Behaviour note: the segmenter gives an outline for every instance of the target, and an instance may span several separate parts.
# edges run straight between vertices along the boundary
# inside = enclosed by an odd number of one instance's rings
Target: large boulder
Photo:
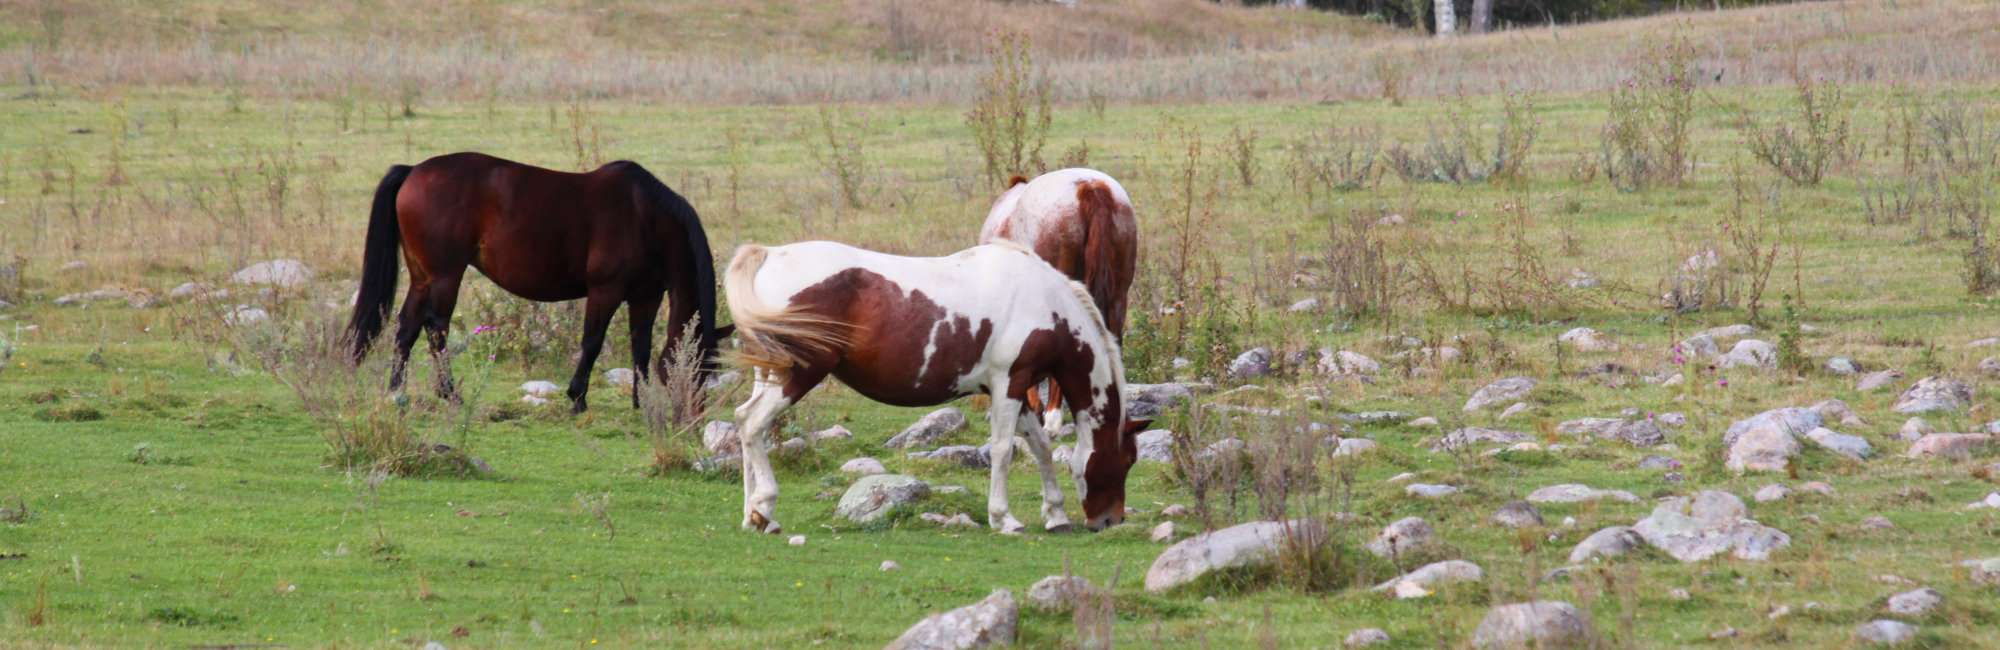
[[[1507,650],[1526,649],[1551,650],[1589,647],[1593,634],[1589,622],[1573,605],[1561,601],[1536,601],[1498,606],[1489,611],[1474,632],[1473,646],[1482,650]]]
[[[952,650],[1012,645],[1016,638],[1019,613],[1018,606],[1009,590],[999,589],[980,602],[925,618],[887,646],[885,650]]]
[[[1144,431],[1136,436],[1138,459],[1143,461],[1166,462],[1172,462],[1174,435],[1172,431],[1161,429]]]
[[[1145,587],[1148,592],[1157,594],[1194,581],[1216,570],[1265,564],[1274,560],[1287,544],[1319,545],[1326,540],[1326,532],[1323,526],[1315,521],[1301,519],[1289,521],[1268,521],[1247,523],[1198,535],[1169,546],[1152,564],[1145,577]]]
[[[1791,539],[1787,534],[1747,518],[1747,510],[1739,498],[1726,492],[1704,490],[1691,499],[1684,497],[1671,497],[1661,500],[1651,515],[1631,527],[1649,544],[1684,562],[1698,562],[1728,551],[1741,560],[1766,560],[1775,550],[1788,546]]]
[[[861,477],[845,492],[836,508],[835,515],[859,523],[867,523],[880,518],[897,506],[913,503],[930,495],[929,484],[912,476],[896,474],[875,474]]]
[[[300,261],[291,259],[279,259],[253,264],[238,271],[231,276],[231,281],[238,284],[257,285],[268,285],[284,288],[295,288],[309,283],[315,276],[312,269]]]
[[[1463,410],[1467,412],[1475,412],[1497,404],[1510,404],[1526,397],[1538,385],[1535,379],[1518,376],[1497,380],[1475,391],[1465,404]]]
[[[1933,376],[1922,379],[1903,393],[1892,408],[1898,413],[1909,414],[1962,411],[1970,404],[1973,396],[1970,387],[1964,383],[1953,379]]]
[[[916,447],[930,446],[950,435],[965,428],[967,421],[963,413],[954,407],[944,407],[927,414],[895,436],[885,442],[885,446],[892,449],[906,449]]]

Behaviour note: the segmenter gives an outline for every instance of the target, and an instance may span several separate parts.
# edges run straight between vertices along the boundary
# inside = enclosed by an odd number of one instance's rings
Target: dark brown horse
[[[433,356],[442,352],[465,269],[470,266],[513,294],[543,303],[586,298],[581,357],[567,391],[574,412],[584,411],[590,375],[613,315],[621,304],[628,304],[634,372],[642,379],[648,375],[652,332],[664,295],[670,299],[668,345],[659,360],[669,360],[689,322],[698,319],[696,339],[704,377],[711,370],[717,344],[732,328],[715,326],[715,280],[711,252],[700,219],[688,202],[635,162],[618,161],[586,173],[565,173],[470,152],[434,157],[415,166],[393,166],[378,186],[367,231],[361,284],[350,327],[357,362],[381,332],[397,286],[397,252],[400,247],[412,281],[398,318],[397,355],[389,389],[400,389],[409,354],[420,333],[428,332]],[[439,370],[439,395],[456,397],[447,368]]]

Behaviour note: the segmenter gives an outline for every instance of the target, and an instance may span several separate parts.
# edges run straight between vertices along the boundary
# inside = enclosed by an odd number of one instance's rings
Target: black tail
[[[716,285],[712,253],[705,231],[697,213],[690,203],[637,163],[619,161],[627,166],[628,174],[641,187],[652,202],[670,215],[682,229],[688,246],[695,290],[700,341],[708,349],[718,340],[716,317]],[[670,332],[669,336],[679,336],[680,332]]]
[[[398,282],[398,259],[401,243],[396,207],[397,195],[413,168],[406,165],[393,165],[379,183],[373,202],[366,234],[361,282],[349,330],[353,340],[353,358],[357,362],[364,358],[371,344],[382,333],[384,321],[393,301]]]

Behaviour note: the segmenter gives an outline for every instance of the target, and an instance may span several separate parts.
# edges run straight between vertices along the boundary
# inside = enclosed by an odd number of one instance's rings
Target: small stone
[[[1648,470],[1676,470],[1682,468],[1682,462],[1670,457],[1657,455],[1651,455],[1642,459],[1638,465],[1639,469]]]
[[[1721,640],[1735,638],[1741,634],[1736,628],[1730,627],[1725,627],[1724,629],[1713,632],[1708,635],[1709,640]]]
[[[1937,433],[1923,436],[1912,444],[1906,454],[1910,458],[1933,456],[1952,459],[1968,458],[1974,450],[1984,447],[1992,442],[1993,436],[1984,434]]]
[[[1497,380],[1474,392],[1462,409],[1466,412],[1472,412],[1484,409],[1496,404],[1512,402],[1525,398],[1538,385],[1535,379],[1517,376]]]
[[[1270,366],[1272,355],[1268,348],[1258,347],[1246,351],[1239,355],[1228,364],[1227,372],[1229,377],[1238,381],[1258,378],[1270,374],[1271,370]]]
[[[240,326],[261,323],[269,320],[269,315],[267,311],[261,308],[245,305],[238,305],[224,315],[225,325]]]
[[[1622,526],[1615,526],[1602,529],[1586,538],[1575,547],[1567,558],[1571,564],[1579,564],[1599,558],[1616,558],[1645,545],[1645,540],[1630,528]]]
[[[886,650],[957,649],[1012,645],[1015,641],[1019,612],[1010,590],[1000,589],[978,603],[925,618],[887,646]]]
[[[1429,416],[1424,416],[1409,421],[1406,425],[1415,428],[1435,427],[1439,426],[1439,422],[1437,418]]]
[[[1753,496],[1754,500],[1760,503],[1765,503],[1783,500],[1791,494],[1791,490],[1781,484],[1768,484],[1757,490]]]
[[[1861,526],[1866,529],[1877,530],[1892,530],[1896,528],[1895,524],[1890,520],[1883,516],[1878,515],[1869,517],[1862,522]]]
[[[1861,366],[1852,359],[1848,357],[1841,357],[1837,356],[1829,359],[1825,365],[1826,370],[1831,373],[1836,375],[1847,376],[1855,375],[1861,373]]]
[[[1447,434],[1429,447],[1434,451],[1453,451],[1477,445],[1508,445],[1531,441],[1530,436],[1522,432],[1476,427],[1466,427]]]
[[[1375,586],[1372,591],[1393,593],[1397,599],[1419,598],[1430,595],[1437,587],[1458,582],[1477,582],[1483,579],[1483,571],[1477,564],[1462,560],[1447,560],[1426,565],[1408,573]]]
[[[1920,417],[1912,416],[1899,429],[1898,434],[1901,439],[1908,442],[1913,442],[1925,435],[1936,432],[1927,421]]]
[[[612,368],[605,371],[606,382],[615,387],[624,388],[628,388],[633,386],[636,380],[636,375],[632,369],[626,368]]]
[[[806,536],[802,535],[795,535],[788,538],[788,545],[796,547],[800,547],[805,545],[807,540]]]
[[[231,282],[238,284],[259,285],[268,285],[284,288],[295,288],[310,282],[314,276],[314,272],[307,266],[298,260],[280,259],[253,264],[238,271],[231,276]]]
[[[1800,490],[1804,492],[1809,492],[1824,496],[1835,496],[1835,489],[1829,484],[1819,481],[1812,481],[1801,485]]]
[[[520,401],[531,406],[544,406],[549,404],[549,400],[545,398],[532,395],[523,395]]]
[[[1186,506],[1179,504],[1170,504],[1161,510],[1160,515],[1166,517],[1184,517],[1188,515],[1189,511]]]
[[[1503,411],[1498,417],[1499,420],[1507,420],[1514,416],[1528,411],[1531,407],[1524,402],[1517,402]]]
[[[544,398],[553,397],[561,392],[561,387],[552,382],[544,380],[535,380],[521,384],[520,389],[527,395]]]
[[[1874,448],[1864,439],[1857,436],[1838,433],[1821,426],[1806,433],[1807,439],[1821,447],[1855,460],[1865,460],[1874,454]]]
[[[1385,527],[1366,547],[1368,551],[1380,557],[1403,556],[1432,545],[1435,541],[1435,533],[1429,523],[1418,517],[1406,517]]]
[[[1917,628],[1903,622],[1885,619],[1880,619],[1858,626],[1853,633],[1855,640],[1880,645],[1898,645],[1908,642],[1915,636]]]
[[[1857,392],[1872,392],[1888,386],[1905,377],[1900,371],[1889,369],[1865,374],[1857,381],[1856,388]]]
[[[912,503],[930,494],[930,485],[912,476],[891,474],[876,474],[862,477],[851,486],[842,497],[835,511],[836,515],[858,523],[866,523],[879,518],[896,506]]]
[[[1969,576],[1975,584],[1990,586],[2000,586],[2000,557],[1962,561],[1959,565],[1965,567],[1969,570]]]
[[[1172,541],[1175,536],[1175,524],[1171,521],[1166,521],[1159,524],[1152,528],[1149,534],[1149,538],[1152,542],[1159,543],[1164,543]]]
[[[1627,491],[1595,489],[1581,484],[1561,484],[1538,489],[1528,495],[1527,501],[1538,504],[1557,503],[1577,503],[1608,499],[1630,503],[1638,503],[1639,497]]]
[[[880,461],[870,457],[859,457],[847,461],[839,468],[841,472],[848,474],[856,474],[866,476],[886,473],[886,469]]]
[[[1933,589],[1927,587],[1897,594],[1888,599],[1887,608],[1891,613],[1902,616],[1920,618],[1928,615],[1943,603],[1943,594]]]
[[[1729,448],[1725,464],[1727,468],[1739,474],[1749,471],[1768,471],[1779,472],[1786,471],[1790,459],[1800,454],[1801,446],[1791,432],[1777,427],[1759,427],[1746,432],[1735,440]]]
[[[1155,429],[1140,433],[1135,438],[1137,446],[1139,460],[1157,462],[1172,462],[1173,456],[1174,434],[1171,430]]]
[[[1386,479],[1385,482],[1394,483],[1400,483],[1412,480],[1418,477],[1415,473],[1407,472],[1403,472]]]
[[[1213,571],[1242,566],[1262,565],[1273,561],[1288,544],[1318,545],[1326,540],[1326,532],[1322,524],[1309,520],[1294,520],[1289,522],[1273,521],[1252,522],[1197,535],[1170,546],[1157,557],[1145,576],[1145,588],[1150,593],[1158,594],[1195,580]]]
[[[704,448],[715,454],[732,454],[739,453],[741,449],[741,440],[733,422],[718,420],[712,420],[704,426],[703,435]]]
[[[951,434],[964,429],[966,425],[966,419],[963,413],[954,407],[946,407],[932,411],[884,443],[885,447],[893,449],[905,449],[932,445]]]
[[[1669,597],[1677,601],[1686,601],[1691,599],[1692,597],[1691,593],[1687,590],[1682,588],[1674,588],[1669,591]]]
[[[1358,648],[1388,642],[1392,640],[1386,632],[1378,628],[1365,628],[1352,632],[1346,636],[1343,643],[1346,648]]]
[[[811,433],[808,437],[815,442],[824,442],[842,440],[847,440],[853,438],[853,433],[844,427],[839,425],[835,425],[831,427]]]
[[[892,560],[885,560],[879,565],[879,570],[884,572],[900,570],[902,568],[900,564]]]
[[[1611,339],[1595,329],[1587,327],[1578,327],[1570,330],[1558,337],[1560,343],[1567,345],[1581,352],[1603,352],[1614,351],[1619,347]]]
[[[1967,505],[1965,509],[2000,509],[2000,492],[1991,492],[1982,500]]]
[[[1422,498],[1440,498],[1456,494],[1459,490],[1453,486],[1445,485],[1416,483],[1407,486],[1405,490],[1407,495]]]
[[[1534,505],[1525,500],[1518,500],[1504,504],[1488,519],[1494,524],[1509,528],[1541,527],[1545,524],[1542,515]]]
[[[1767,370],[1775,368],[1777,363],[1777,349],[1775,345],[1765,341],[1754,339],[1744,339],[1736,343],[1729,352],[1722,357],[1720,365],[1723,369],[1744,367]]]
[[[1332,455],[1336,457],[1349,457],[1359,455],[1377,449],[1380,445],[1374,441],[1362,438],[1346,438],[1341,439]]]
[[[1096,589],[1088,580],[1080,576],[1058,576],[1052,575],[1039,580],[1030,587],[1026,595],[1027,604],[1032,609],[1047,613],[1063,613],[1070,612],[1086,598],[1095,593]]]

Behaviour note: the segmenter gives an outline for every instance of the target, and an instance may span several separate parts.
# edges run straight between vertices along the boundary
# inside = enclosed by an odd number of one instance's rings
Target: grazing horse
[[[872,400],[900,406],[934,405],[977,392],[991,394],[989,526],[1006,533],[1024,528],[1009,511],[1005,479],[1019,430],[1041,469],[1044,525],[1053,532],[1070,528],[1052,464],[1049,439],[1034,417],[1024,417],[1026,393],[1043,380],[1058,379],[1082,431],[1070,467],[1089,527],[1096,530],[1123,520],[1125,478],[1137,456],[1133,434],[1146,423],[1127,421],[1123,398],[1124,380],[1120,349],[1084,289],[1023,248],[1007,243],[974,247],[946,257],[918,258],[894,256],[829,242],[808,242],[776,247],[749,245],[739,248],[725,273],[724,286],[741,348],[738,361],[756,371],[752,395],[737,411],[744,466],[744,527],[769,532],[779,529],[772,515],[778,488],[768,460],[768,429],[779,414],[830,375]]]
[[[1081,167],[1048,172],[1030,181],[1017,175],[1011,179],[1009,188],[996,200],[978,236],[981,245],[1008,240],[1028,248],[1068,277],[1083,283],[1112,333],[1122,343],[1129,289],[1134,278],[1138,251],[1136,218],[1128,195],[1116,180],[1101,172]],[[1037,390],[1029,393],[1030,408],[1043,413],[1043,427],[1050,432],[1060,429],[1062,392],[1052,388],[1045,403]]]
[[[357,363],[380,333],[397,287],[397,249],[407,263],[411,282],[398,319],[397,355],[389,390],[399,390],[410,352],[419,334],[427,330],[433,356],[442,353],[463,275],[469,265],[512,294],[544,303],[586,298],[581,357],[567,391],[574,412],[584,411],[591,372],[613,314],[622,303],[628,305],[634,371],[643,379],[648,374],[652,332],[664,294],[670,298],[668,347],[660,354],[660,364],[671,358],[690,321],[694,321],[702,376],[712,370],[717,344],[732,328],[715,326],[715,285],[712,255],[700,219],[689,203],[636,163],[620,160],[586,173],[564,173],[470,152],[437,156],[414,166],[392,166],[377,188],[367,231],[361,283],[349,329]],[[438,374],[439,396],[456,399],[447,367]]]

